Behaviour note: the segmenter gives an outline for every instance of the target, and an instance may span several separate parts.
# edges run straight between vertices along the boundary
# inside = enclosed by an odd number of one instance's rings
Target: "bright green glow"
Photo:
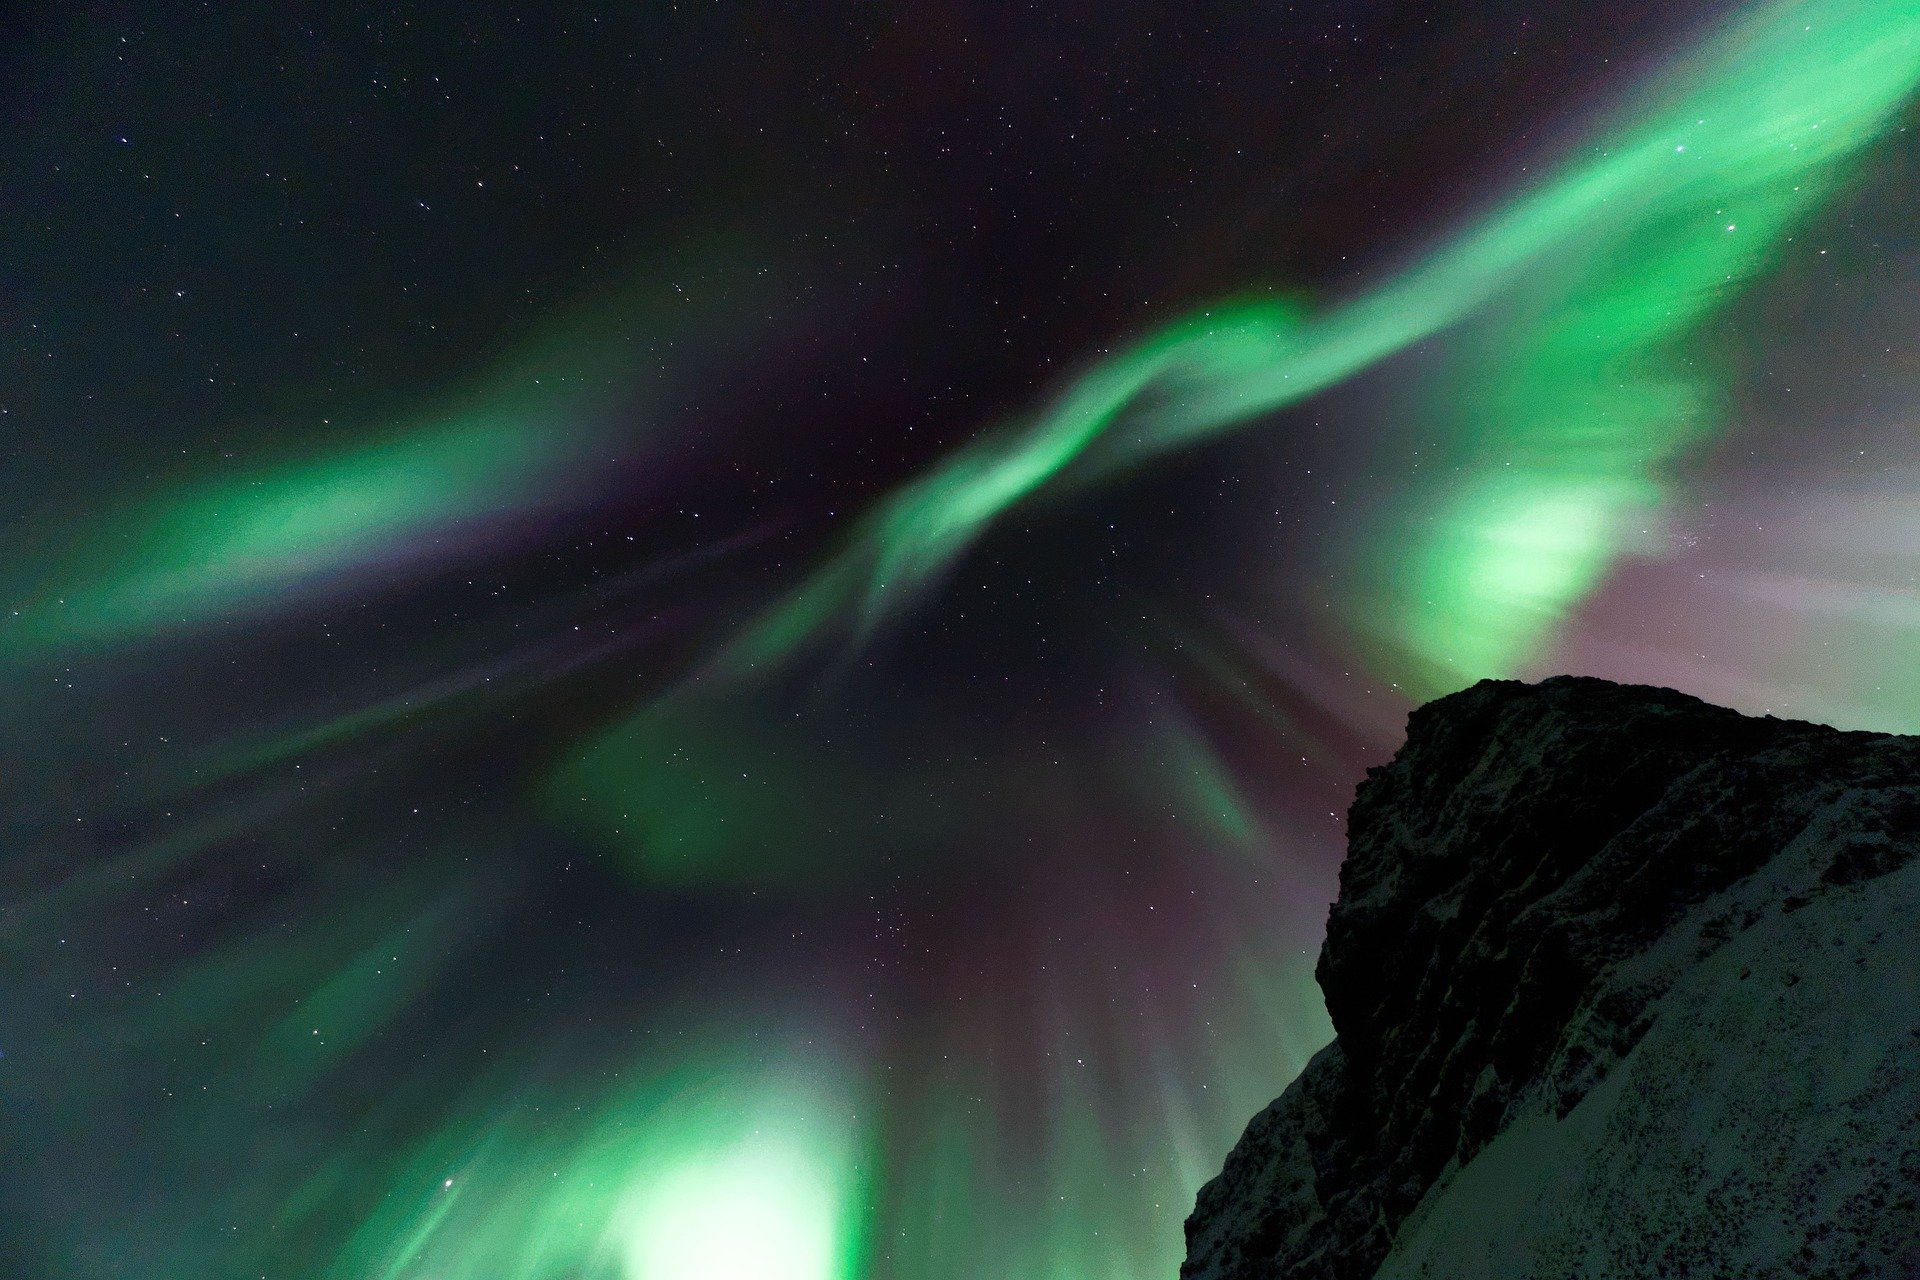
[[[1615,513],[1654,507],[1659,496],[1654,486],[1580,484],[1571,478],[1535,475],[1478,481],[1454,495],[1422,545],[1416,544],[1400,575],[1383,586],[1399,591],[1378,606],[1392,641],[1427,660],[1432,674],[1416,669],[1409,679],[1436,687],[1516,670],[1530,657],[1537,639],[1558,622],[1563,604],[1597,585],[1615,541]]]
[[[1247,424],[1347,378],[1502,301],[1516,313],[1484,339],[1494,388],[1449,440],[1474,464],[1461,489],[1441,496],[1418,527],[1394,529],[1361,566],[1356,621],[1379,636],[1388,656],[1438,686],[1508,671],[1531,654],[1564,608],[1598,580],[1620,545],[1622,520],[1659,500],[1662,465],[1712,426],[1705,373],[1689,369],[1672,347],[1778,253],[1793,219],[1838,185],[1841,161],[1870,141],[1920,78],[1920,6],[1912,0],[1775,5],[1725,32],[1669,77],[1667,89],[1551,180],[1472,225],[1372,292],[1313,318],[1267,302],[1208,310],[1159,332],[1090,369],[1044,414],[988,436],[885,501],[838,554],[736,642],[728,658],[743,668],[780,662],[833,627],[859,636],[930,585],[993,519],[1072,467],[1097,476],[1145,456]]]
[[[637,1188],[630,1203],[622,1206],[617,1230],[624,1238],[623,1253],[628,1280],[835,1280],[840,1206],[830,1170],[821,1170],[798,1145],[757,1135],[725,1150],[701,1152]]]
[[[338,1280],[432,1276],[440,1280],[851,1280],[859,1258],[855,1118],[842,1077],[802,1054],[773,1070],[750,1067],[748,1057],[707,1047],[667,1075],[583,1109],[554,1099],[505,1108],[489,1103],[483,1128],[451,1123],[400,1168],[394,1189],[329,1272]]]

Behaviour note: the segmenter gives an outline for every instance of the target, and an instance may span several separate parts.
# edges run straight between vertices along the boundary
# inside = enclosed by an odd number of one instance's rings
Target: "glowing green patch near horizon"
[[[651,1085],[594,1105],[587,1120],[579,1107],[528,1103],[491,1110],[478,1133],[456,1122],[423,1146],[399,1173],[400,1186],[348,1246],[329,1273],[341,1280],[390,1280],[423,1275],[466,1280],[854,1280],[862,1257],[858,1136],[846,1084],[801,1056],[773,1072],[712,1050]]]
[[[1920,79],[1920,5],[1903,2],[1774,6],[1727,29],[1671,74],[1655,100],[1549,181],[1475,223],[1371,292],[1313,317],[1271,302],[1210,309],[1160,331],[1085,372],[1048,411],[989,435],[883,502],[840,551],[733,643],[725,658],[734,671],[779,663],[835,631],[858,638],[928,588],[993,519],[1075,466],[1096,476],[1155,453],[1243,426],[1342,381],[1500,301],[1520,308],[1508,327],[1484,337],[1496,384],[1480,420],[1453,423],[1454,445],[1473,462],[1459,488],[1371,545],[1356,586],[1355,617],[1424,692],[1511,670],[1531,654],[1567,606],[1595,584],[1619,548],[1617,523],[1629,512],[1659,505],[1661,468],[1681,447],[1712,429],[1707,375],[1688,372],[1672,346],[1776,256],[1791,220],[1837,187],[1841,160],[1867,144]]]
[[[838,1206],[828,1179],[798,1144],[758,1136],[687,1158],[639,1188],[621,1212],[622,1255],[632,1280],[760,1280],[777,1275],[795,1280],[836,1280]]]

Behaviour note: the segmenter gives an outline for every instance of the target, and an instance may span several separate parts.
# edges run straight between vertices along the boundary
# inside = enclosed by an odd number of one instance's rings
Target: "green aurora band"
[[[742,333],[741,299],[767,287],[743,271],[750,258],[745,240],[714,235],[652,256],[648,273],[615,284],[525,338],[484,375],[393,421],[323,422],[321,434],[351,443],[119,504],[90,526],[77,524],[54,549],[25,548],[0,565],[0,585],[17,606],[0,624],[0,660],[109,649],[199,631],[230,620],[281,613],[300,602],[389,582],[417,566],[458,561],[494,545],[513,523],[582,504],[604,490],[588,478],[609,452],[635,453],[654,426],[646,410],[671,367],[661,353],[682,346],[705,351]],[[709,290],[691,296],[668,282],[676,278],[701,279]]]
[[[1370,293],[1322,312],[1267,301],[1208,309],[1145,338],[1086,372],[1041,416],[992,432],[883,502],[839,552],[730,644],[688,687],[645,708],[562,768],[551,795],[595,797],[613,843],[638,849],[666,830],[675,862],[648,870],[673,883],[755,875],[727,851],[741,825],[778,828],[773,810],[739,785],[711,803],[661,768],[737,776],[740,760],[787,754],[748,726],[732,727],[760,678],[837,635],[857,641],[926,592],[995,518],[1049,489],[1096,481],[1166,451],[1256,423],[1451,327],[1476,324],[1447,448],[1458,463],[1406,527],[1385,530],[1359,554],[1350,620],[1415,691],[1432,692],[1517,668],[1619,553],[1627,526],[1658,515],[1663,467],[1718,426],[1714,370],[1682,344],[1777,256],[1796,222],[1845,181],[1846,167],[1920,81],[1920,4],[1777,5],[1715,36],[1626,127],[1588,147],[1549,181],[1482,218]],[[1001,1137],[964,1119],[981,1111],[932,1100],[914,1128],[923,1151],[883,1181],[869,1168],[850,1106],[766,1100],[856,1096],[858,1082],[768,1083],[720,1053],[702,1071],[751,1083],[691,1102],[670,1086],[604,1105],[598,1119],[555,1126],[496,1116],[430,1144],[335,1267],[336,1276],[646,1280],[749,1275],[792,1280],[992,1274],[1083,1280],[1172,1274],[1180,1214],[1237,1120],[1182,1098],[1158,1098],[1137,1146],[1102,1132],[1095,1099],[1065,1070],[1053,1085],[1045,1171],[1022,1203],[997,1190]],[[883,1264],[863,1257],[860,1198],[885,1181],[889,1224],[904,1241]],[[1127,1215],[1109,1215],[1088,1186],[1089,1169],[1144,1168]],[[1184,739],[1176,756],[1236,843],[1247,826]],[[747,1234],[738,1256],[682,1254],[683,1226],[727,1222]],[[1245,1021],[1256,1032],[1232,1052],[1256,1057],[1279,1027],[1311,1024],[1302,1000]],[[1256,965],[1240,976],[1248,993],[1282,988],[1276,970]],[[992,1103],[991,1086],[975,1078],[939,1091]],[[984,1234],[963,1226],[993,1212],[1022,1227]],[[1214,1078],[1246,1078],[1222,1061]]]
[[[554,773],[549,798],[658,881],[757,884],[789,878],[778,840],[795,795],[824,795],[790,729],[754,725],[756,690],[834,642],[855,646],[925,594],[994,520],[1019,504],[1109,478],[1158,454],[1251,426],[1450,328],[1460,330],[1456,382],[1419,416],[1433,427],[1435,465],[1335,563],[1336,606],[1373,671],[1419,700],[1524,669],[1640,530],[1660,521],[1666,467],[1722,426],[1715,361],[1686,341],[1778,258],[1796,223],[1847,180],[1847,161],[1872,142],[1920,81],[1920,2],[1772,5],[1716,34],[1551,179],[1480,218],[1368,293],[1318,314],[1270,300],[1206,309],[1147,336],[1080,375],[1042,415],[995,430],[885,499],[813,574],[719,649],[716,659],[585,746]]]
[[[267,467],[147,505],[105,535],[59,558],[58,577],[28,586],[35,605],[9,628],[8,649],[29,651],[122,643],[176,631],[190,632],[228,618],[284,609],[291,599],[353,574],[364,575],[406,563],[476,527],[540,505],[569,469],[580,445],[562,425],[577,419],[580,406],[569,397],[528,395],[518,374],[509,377],[513,390],[493,386],[459,400],[454,408],[345,453]]]
[[[926,593],[994,520],[1022,502],[1110,477],[1162,453],[1254,424],[1451,328],[1465,352],[1438,418],[1444,477],[1353,550],[1342,609],[1378,669],[1418,698],[1522,669],[1640,528],[1660,518],[1665,467],[1720,428],[1718,372],[1687,340],[1778,259],[1798,223],[1846,182],[1847,168],[1920,84],[1920,3],[1772,5],[1713,36],[1636,108],[1542,184],[1477,220],[1369,293],[1321,312],[1269,300],[1209,308],[1152,334],[1086,371],[1040,416],[995,430],[881,502],[843,547],[679,689],[643,708],[562,766],[548,794],[624,850],[647,878],[760,884],[783,860],[756,840],[743,866],[739,834],[774,829],[804,779],[774,762],[796,757],[759,732],[724,732],[768,678],[835,641],[857,644]],[[1125,1165],[1063,1071],[1048,1148],[1061,1181],[1019,1205],[994,1190],[995,1141],[943,1107],[920,1125],[928,1151],[911,1165],[892,1216],[915,1244],[872,1275],[1023,1275],[1068,1280],[1173,1274],[1178,1258],[1177,1221],[1207,1170],[1207,1160],[1147,1161],[1152,1189],[1140,1211],[1163,1225],[1157,1238],[1094,1211],[1089,1171]],[[1201,789],[1216,843],[1232,848],[1247,830],[1197,745],[1182,740],[1174,767]],[[953,1225],[960,1203],[975,1207],[964,1219],[1031,1220],[1033,1227],[990,1242]],[[1158,1099],[1154,1141],[1181,1145],[1183,1098]],[[755,777],[784,776],[786,785],[711,792],[706,779],[734,778],[748,759]],[[1251,964],[1241,976],[1246,991],[1287,989],[1281,970]],[[1187,1147],[1220,1151],[1235,1132],[1229,1122]],[[1297,1028],[1314,1024],[1294,1008],[1253,1024]],[[979,1098],[976,1081],[953,1092]]]
[[[1270,300],[1207,308],[1089,368],[1039,415],[995,429],[882,501],[841,548],[690,677],[563,761],[542,792],[658,882],[759,888],[786,809],[818,790],[757,700],[767,681],[840,642],[856,644],[919,600],[994,521],[1018,505],[1115,477],[1166,452],[1253,425],[1448,330],[1457,342],[1432,472],[1403,513],[1336,552],[1353,591],[1338,605],[1377,669],[1418,697],[1525,666],[1662,505],[1667,468],[1721,428],[1722,375],[1691,339],[1766,269],[1920,83],[1920,0],[1829,0],[1769,6],[1712,35],[1648,98],[1541,184],[1479,218],[1364,295],[1321,309]],[[1218,1037],[1144,1015],[1167,1059],[1126,1064],[1109,1089],[1056,1058],[1036,1132],[1009,1134],[995,1107],[1012,1089],[978,1058],[988,1030],[957,1020],[941,1034],[943,1072],[881,1109],[851,1037],[827,1017],[808,1027],[744,1001],[727,1011],[750,1028],[721,1035],[683,1006],[660,1010],[653,1058],[547,1068],[533,1047],[445,1100],[396,1086],[385,1106],[443,1118],[393,1152],[381,1114],[316,1156],[313,1133],[278,1130],[281,1115],[367,1038],[384,1034],[490,913],[419,871],[340,914],[308,951],[275,933],[196,963],[149,1026],[113,1024],[113,1036],[198,1038],[206,1023],[244,1013],[257,1038],[230,1095],[183,1103],[183,1148],[242,1114],[285,1149],[204,1155],[232,1175],[223,1194],[286,1231],[268,1242],[235,1234],[229,1275],[302,1265],[331,1280],[938,1280],[960,1276],[1109,1280],[1174,1274],[1181,1215],[1239,1128],[1328,1033],[1303,961],[1275,956],[1265,938],[1220,940],[1228,997]],[[581,452],[560,427],[596,395],[528,398],[517,370],[397,437],[146,506],[33,587],[36,617],[14,624],[11,644],[36,652],[123,642],[280,605],[286,591],[418,554],[427,542],[545,503]],[[1199,733],[1175,727],[1157,752],[1187,798],[1197,851],[1241,867],[1263,835]],[[1111,1017],[1102,984],[1130,958],[1112,942],[1081,974],[1050,974],[1037,1001],[1049,1030]],[[182,1193],[200,1238],[231,1230],[229,1206]],[[365,1209],[343,1245],[318,1207],[344,1199]],[[410,986],[388,979],[405,947],[434,967]],[[179,1230],[154,1203],[133,1226],[155,1240]],[[51,1049],[90,1064],[97,1050],[79,1032]],[[267,1190],[297,1169],[309,1180],[281,1207]],[[1167,1085],[1184,1075],[1225,1082],[1203,1097]]]
[[[1776,258],[1789,229],[1847,176],[1842,162],[1870,143],[1920,79],[1920,5],[1901,1],[1774,5],[1721,33],[1668,76],[1664,87],[1549,181],[1472,224],[1371,293],[1317,315],[1272,300],[1209,308],[1158,331],[1087,371],[1039,417],[995,431],[885,500],[841,551],[726,651],[726,665],[743,669],[780,662],[835,629],[861,636],[928,588],[998,516],[1081,467],[1096,477],[1160,452],[1255,424],[1503,301],[1507,307],[1475,373],[1491,380],[1458,427],[1460,453],[1479,464],[1461,490],[1439,496],[1421,524],[1374,553],[1407,560],[1366,583],[1362,620],[1403,653],[1401,668],[1419,690],[1431,694],[1515,669],[1564,610],[1604,573],[1629,516],[1658,509],[1661,467],[1715,427],[1713,376],[1674,348]]]

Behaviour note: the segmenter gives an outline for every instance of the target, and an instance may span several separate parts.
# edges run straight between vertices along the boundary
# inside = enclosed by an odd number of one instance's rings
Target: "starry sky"
[[[125,0],[11,10],[0,53],[0,913],[0,1272],[28,1280],[1171,1280],[1191,1199],[1246,1123],[1332,1035],[1312,975],[1353,783],[1392,753],[1409,707],[1482,678],[1576,672],[1670,685],[1741,709],[1882,730],[1920,730],[1920,5],[1914,1],[1174,4],[198,6]]]

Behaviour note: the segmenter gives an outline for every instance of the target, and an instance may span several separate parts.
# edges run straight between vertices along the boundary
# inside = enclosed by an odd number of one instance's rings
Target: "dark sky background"
[[[0,818],[0,1271],[32,1280],[120,1276],[577,1280],[1172,1277],[1190,1199],[1246,1122],[1331,1034],[1310,976],[1353,782],[1392,751],[1409,706],[1478,678],[1574,670],[1675,685],[1734,706],[1887,729],[1915,726],[1914,297],[1911,17],[1850,0],[1827,6],[1281,4],[402,6],[79,4],[8,11],[0,55]],[[1252,390],[1347,332],[1424,314],[1423,279],[1446,304],[1300,396]],[[1109,426],[1013,493],[1011,464],[1129,371]],[[1618,177],[1609,200],[1550,215],[1525,201],[1589,171]],[[1702,177],[1667,178],[1653,155],[1701,155]]]

